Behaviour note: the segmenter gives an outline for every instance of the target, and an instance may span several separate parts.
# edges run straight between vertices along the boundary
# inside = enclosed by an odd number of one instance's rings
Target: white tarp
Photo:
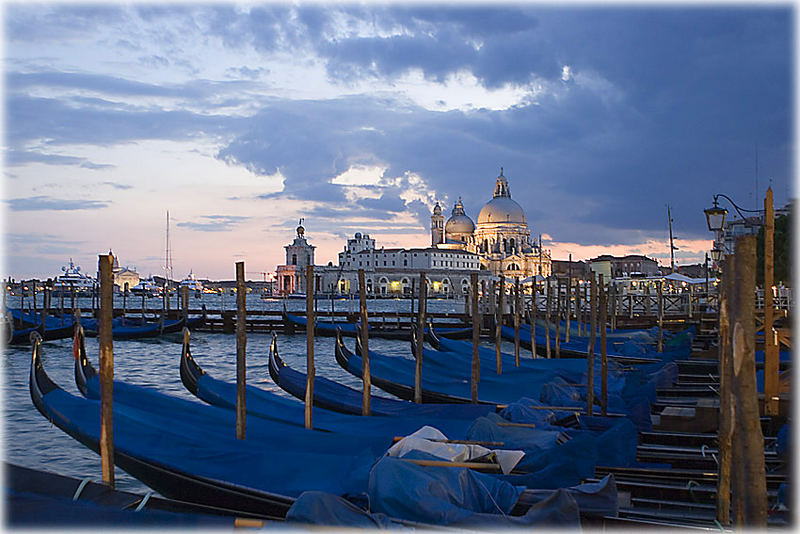
[[[445,440],[449,439],[440,431],[432,426],[423,426],[419,430],[397,442],[387,451],[387,455],[400,458],[415,450],[419,450],[448,461],[457,462],[464,462],[483,457],[490,453],[494,452],[503,474],[509,474],[524,455],[524,451],[516,450],[492,450],[475,444],[456,444],[430,440]]]

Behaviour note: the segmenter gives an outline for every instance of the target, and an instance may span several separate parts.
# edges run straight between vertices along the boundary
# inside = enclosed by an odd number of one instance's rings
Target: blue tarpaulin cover
[[[548,498],[533,506],[524,516],[514,517],[508,515],[516,503],[523,489],[490,475],[486,475],[464,468],[421,466],[399,459],[384,457],[375,464],[370,472],[369,495],[371,509],[390,516],[419,522],[470,528],[492,528],[555,525],[570,527],[579,527],[578,506],[574,498],[565,490],[556,491]],[[419,452],[419,459],[431,459],[428,455]]]

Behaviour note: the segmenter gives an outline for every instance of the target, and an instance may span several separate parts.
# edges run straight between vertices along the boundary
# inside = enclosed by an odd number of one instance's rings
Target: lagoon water
[[[31,349],[26,346],[5,348],[3,356],[4,420],[4,445],[5,459],[10,462],[79,478],[89,477],[97,481],[102,479],[99,456],[52,425],[38,412],[31,401],[28,389]],[[146,340],[114,340],[114,379],[153,388],[162,392],[200,403],[181,383],[178,370],[182,339],[179,333]],[[236,367],[236,336],[217,333],[192,332],[192,353],[199,365],[216,378],[234,382]],[[42,343],[43,364],[50,377],[61,387],[72,394],[80,395],[74,382],[71,338]],[[268,372],[268,352],[271,335],[266,333],[247,333],[247,384],[290,397],[273,383]],[[361,381],[340,368],[334,358],[334,338],[317,337],[315,343],[315,364],[318,375],[334,379],[357,389],[361,389]],[[281,357],[293,368],[304,371],[306,363],[306,337],[303,333],[291,336],[278,333],[278,346]],[[408,341],[376,339],[370,341],[370,349],[380,352],[411,357]],[[115,476],[118,489],[143,493],[150,489],[117,467]],[[409,300],[369,300],[369,311],[409,310]],[[427,304],[430,311],[460,313],[463,309],[463,301],[433,300]],[[262,301],[258,296],[248,295],[248,309],[281,309],[282,303],[278,301]],[[97,369],[99,349],[96,338],[87,338],[86,343],[87,356]],[[287,301],[290,310],[305,310],[304,301]],[[335,302],[336,310],[346,310],[347,302]],[[373,387],[373,394],[390,395]],[[353,339],[345,339],[347,345],[353,349]],[[359,308],[355,300],[353,312]],[[236,303],[231,296],[229,305]],[[321,300],[319,310],[325,309]]]

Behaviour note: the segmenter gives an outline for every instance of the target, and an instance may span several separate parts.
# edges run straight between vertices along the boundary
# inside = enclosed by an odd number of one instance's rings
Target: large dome
[[[485,204],[479,213],[478,218],[478,224],[508,223],[527,224],[526,218],[522,207],[515,201],[509,197],[497,196]]]
[[[516,201],[512,200],[506,177],[503,174],[503,168],[497,178],[493,199],[486,203],[478,214],[478,224],[510,223],[521,224],[527,224],[525,215],[523,209]]]

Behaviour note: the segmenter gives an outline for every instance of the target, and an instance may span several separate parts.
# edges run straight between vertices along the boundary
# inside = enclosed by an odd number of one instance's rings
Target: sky
[[[72,258],[87,272],[96,272],[97,255],[112,250],[122,264],[143,274],[163,275],[167,210],[175,278],[234,279],[236,262],[244,260],[247,279],[260,280],[282,263],[301,217],[319,265],[333,261],[354,232],[369,233],[381,247],[417,247],[430,245],[430,212],[438,201],[446,217],[460,196],[471,219],[490,198],[501,166],[515,200],[524,208],[531,231],[557,259],[583,260],[602,254],[645,254],[669,266],[668,204],[672,215],[678,266],[700,262],[712,245],[703,212],[721,192],[746,209],[761,209],[766,188],[771,183],[777,207],[793,198],[794,33],[792,4],[555,7],[542,4],[447,4],[187,3],[5,4],[3,13],[4,79],[4,276],[49,278]]]

